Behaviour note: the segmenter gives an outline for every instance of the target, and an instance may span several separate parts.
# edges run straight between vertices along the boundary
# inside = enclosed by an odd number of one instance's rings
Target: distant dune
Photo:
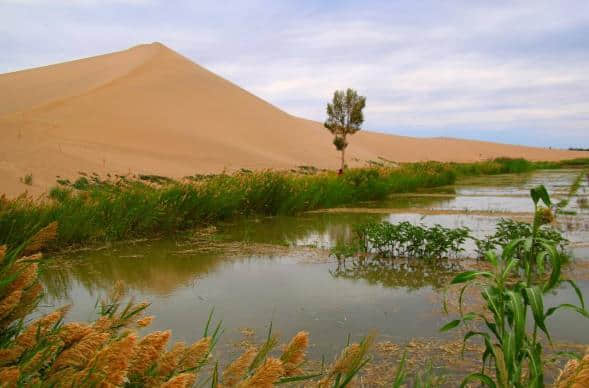
[[[153,43],[110,54],[49,66],[0,75],[0,191],[12,196],[27,190],[33,193],[42,193],[55,184],[56,176],[73,178],[80,172],[156,174],[175,177],[243,168],[254,169],[274,168],[285,169],[305,165],[334,169],[338,167],[339,157],[331,142],[331,136],[320,123],[292,116],[203,68],[159,43]],[[351,165],[361,165],[381,157],[400,162],[429,160],[450,161],[474,161],[502,156],[526,158],[532,160],[555,160],[586,156],[586,153],[525,147],[445,138],[416,138],[381,134],[364,131],[352,136],[347,154]],[[33,174],[33,185],[29,187],[19,180],[27,174]]]

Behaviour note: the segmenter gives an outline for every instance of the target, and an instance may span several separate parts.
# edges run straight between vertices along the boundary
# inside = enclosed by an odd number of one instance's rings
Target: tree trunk
[[[341,151],[341,170],[343,173],[345,166],[345,146]]]

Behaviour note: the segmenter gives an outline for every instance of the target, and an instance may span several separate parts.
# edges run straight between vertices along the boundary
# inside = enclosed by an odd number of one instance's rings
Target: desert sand
[[[127,50],[75,61],[0,75],[0,192],[13,197],[26,190],[34,194],[43,193],[56,184],[56,176],[74,178],[80,173],[154,174],[175,177],[243,168],[254,169],[288,169],[302,165],[333,169],[339,167],[339,155],[331,143],[331,136],[321,123],[292,116],[205,69],[159,43],[135,46]],[[526,158],[532,160],[554,160],[586,157],[588,153],[508,145],[488,142],[441,138],[415,138],[362,131],[352,137],[347,152],[349,165],[363,165],[369,160],[384,159],[401,162],[430,160],[463,162],[482,160],[501,156]],[[33,174],[33,186],[26,185],[20,181],[26,174]]]

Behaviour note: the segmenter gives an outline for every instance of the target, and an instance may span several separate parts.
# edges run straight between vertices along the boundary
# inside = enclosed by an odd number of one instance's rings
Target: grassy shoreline
[[[74,245],[108,241],[115,241],[159,234],[167,234],[204,224],[227,220],[240,216],[294,214],[314,209],[327,208],[364,201],[383,199],[391,193],[410,192],[418,189],[453,184],[458,177],[526,172],[541,169],[554,169],[589,165],[589,159],[579,159],[557,162],[532,162],[521,159],[500,158],[495,160],[473,163],[448,163],[430,162],[403,164],[392,167],[383,166],[350,169],[340,176],[333,172],[310,174],[277,171],[243,172],[200,177],[179,181],[163,178],[155,180],[129,180],[123,177],[115,181],[102,181],[98,178],[82,177],[73,183],[66,182],[51,190],[47,199],[36,200],[23,196],[13,200],[0,199],[0,244],[18,245],[30,237],[30,233],[56,220],[59,225],[58,239],[50,248],[59,249]]]

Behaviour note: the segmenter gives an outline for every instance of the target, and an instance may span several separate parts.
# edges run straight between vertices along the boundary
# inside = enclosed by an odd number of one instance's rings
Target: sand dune
[[[245,168],[254,169],[271,168],[284,169],[302,165],[311,165],[323,168],[338,168],[339,156],[331,144],[331,136],[320,123],[292,116],[201,67],[159,43],[153,43],[110,54],[39,68],[0,75],[0,192],[15,195],[25,190],[35,193],[42,193],[55,184],[56,176],[75,178],[79,171],[100,173],[145,173],[179,177],[193,174]],[[382,157],[396,161],[438,160],[443,161],[473,161],[501,156],[524,157],[533,160],[553,160],[586,156],[582,153],[443,138],[415,138],[380,134],[364,131],[352,137],[348,151],[349,161],[357,165]],[[33,174],[33,186],[24,185],[20,180],[26,174]]]

